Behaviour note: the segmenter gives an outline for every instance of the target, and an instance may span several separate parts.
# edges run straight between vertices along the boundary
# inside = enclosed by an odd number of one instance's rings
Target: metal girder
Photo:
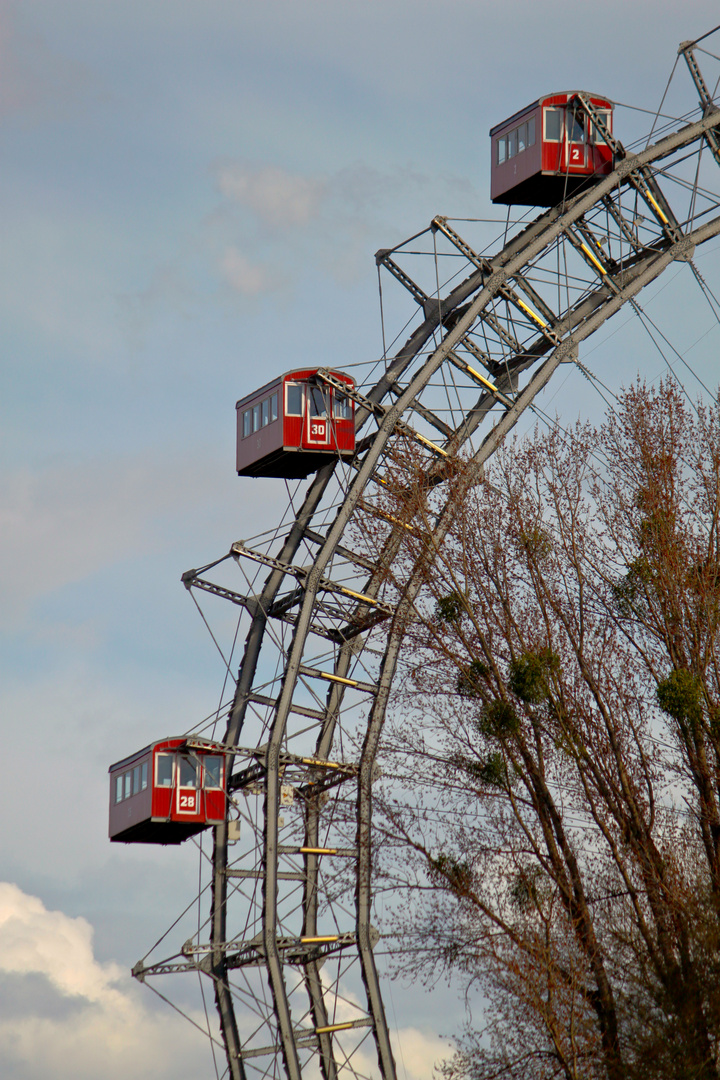
[[[425,308],[428,304],[432,304],[432,300],[410,277],[407,273],[400,268],[387,252],[379,252],[376,256],[376,263],[383,266],[387,270],[407,289],[420,306],[421,308]]]
[[[704,113],[712,111],[714,107],[714,102],[697,63],[693,50],[696,42],[683,42],[678,49],[679,53],[683,55],[698,93],[700,106]],[[710,130],[705,133],[704,138],[716,162],[720,165],[720,138],[715,130]]]
[[[335,377],[332,372],[321,369],[317,373],[317,377],[338,389],[346,396],[361,404],[376,415],[383,416],[388,407],[371,401],[356,390],[349,390],[347,386]],[[416,413],[431,424],[434,428],[443,434],[447,434],[448,426],[419,402],[415,401],[410,403],[409,410]],[[430,443],[412,427],[403,421],[398,421],[398,431],[437,449],[434,444]],[[395,381],[387,388],[397,398],[402,392],[402,387]]]
[[[652,213],[656,215],[669,239],[675,241],[681,238],[682,234],[679,223],[659,186],[652,170],[646,165],[641,165],[629,175],[628,180],[641,196]],[[601,114],[592,104],[588,97],[581,93],[576,93],[572,103],[576,106],[575,113],[582,122],[585,118],[590,119],[606,144],[610,147],[616,160],[625,159],[627,155],[624,147],[610,132]],[[582,125],[587,129],[587,124]]]
[[[341,1041],[371,1031],[383,1080],[395,1080],[395,1066],[373,949],[378,937],[372,927],[372,791],[374,764],[404,632],[433,550],[442,545],[463,490],[456,487],[430,523],[413,518],[411,480],[393,476],[394,452],[403,439],[413,443],[426,484],[442,484],[459,451],[473,444],[461,483],[475,484],[485,463],[560,365],[577,356],[578,345],[674,262],[720,231],[720,204],[703,226],[684,234],[655,177],[655,166],[701,141],[717,145],[720,114],[705,100],[703,116],[634,156],[618,149],[614,172],[567,202],[538,216],[491,257],[480,255],[440,217],[429,226],[467,260],[466,276],[445,295],[429,296],[400,265],[402,245],[376,259],[418,301],[420,321],[374,386],[355,391],[357,434],[373,420],[374,427],[350,466],[331,461],[312,479],[303,503],[277,553],[236,542],[230,555],[264,566],[268,575],[261,591],[251,597],[199,577],[209,568],[187,574],[185,583],[224,598],[247,612],[249,626],[227,729],[219,746],[227,756],[232,797],[257,800],[252,847],[241,860],[230,854],[227,823],[215,829],[209,941],[192,946],[187,957],[137,967],[137,978],[198,970],[212,978],[231,1080],[245,1078],[245,1061],[268,1060],[264,1074],[275,1076],[279,1060],[289,1080],[299,1080],[310,1055],[328,1080],[353,1073],[352,1054]],[[543,292],[538,266],[560,244],[578,259],[579,287],[562,305]],[[259,990],[254,1004],[263,1021],[255,1034],[242,1038],[229,973],[249,979],[264,971],[270,990],[269,1004]],[[447,371],[460,378],[458,415],[446,423],[431,400],[432,379]],[[329,934],[321,894],[328,880],[354,892],[354,922],[338,911],[336,928]],[[640,194],[658,222],[657,234],[646,238],[623,210],[622,194],[628,188]],[[367,1000],[351,1018],[342,1013],[344,965],[355,957]],[[355,534],[369,517],[383,524],[384,539],[376,559],[358,550]],[[422,553],[396,594],[387,585],[409,536]],[[613,257],[600,244],[592,215],[601,207],[627,252]],[[389,630],[379,661],[373,659],[366,674],[359,665],[369,654],[366,638],[383,619]],[[290,837],[283,823],[283,789],[293,775],[298,824]],[[228,934],[229,906],[245,903],[247,931]],[[411,412],[444,436],[440,447],[402,418]],[[308,655],[308,642],[320,633],[335,645],[331,658]],[[265,645],[283,670],[278,682],[260,667]],[[357,760],[333,762],[336,745],[356,746],[362,744]],[[345,791],[349,783],[357,786],[350,838]],[[355,706],[364,723],[348,737],[344,718]],[[393,510],[373,494],[385,484],[398,496]],[[238,744],[254,724],[258,730],[255,751]],[[312,740],[312,752],[292,753],[291,740]],[[476,446],[475,437],[494,409],[500,414]],[[234,755],[252,763],[232,774]],[[596,122],[590,103],[580,98],[577,105]],[[328,981],[327,968],[337,960],[336,982]],[[289,576],[295,584],[289,595],[280,591]],[[324,708],[318,703],[317,685],[326,691]],[[273,617],[278,637],[264,633]],[[482,349],[472,335],[483,333]]]
[[[489,276],[492,272],[492,266],[489,260],[477,254],[447,222],[446,218],[437,216],[433,220],[432,224],[435,230],[440,232],[450,240],[453,245],[471,262]],[[537,309],[546,324],[552,321],[554,313],[529,282],[519,274],[513,279],[526,296]],[[501,291],[501,295],[511,303],[527,314],[528,308],[514,290],[506,286]],[[532,317],[538,317],[533,313]]]
[[[379,417],[384,417],[392,406],[379,405],[356,390],[350,390],[329,371],[321,369],[317,372],[317,377],[343,391],[347,397],[351,398]],[[402,420],[395,418],[395,428],[397,433],[405,435],[414,440],[433,452],[441,456],[446,456],[446,452]],[[403,388],[395,382],[389,385],[388,390],[394,394],[396,400],[403,395]],[[432,417],[433,426],[444,432],[448,430],[447,425]],[[412,402],[406,407],[421,413],[416,404]]]
[[[451,311],[443,310],[440,298],[429,296],[387,255],[383,254],[377,261],[388,270],[411,294],[426,314],[432,316],[433,308],[437,307],[440,314],[440,322],[444,324],[451,315]],[[491,313],[487,313],[486,317],[495,332],[503,338],[508,347],[514,350],[518,349],[518,344],[511,332]],[[481,260],[476,256],[470,260],[477,264],[481,274],[490,274],[492,271],[485,260]],[[443,220],[435,217],[432,224],[446,235],[454,235],[456,241],[460,239],[456,233],[447,226],[443,227],[435,223]],[[512,294],[510,289],[506,287],[503,291],[504,298],[520,306]],[[472,250],[467,244],[459,248],[465,253]]]

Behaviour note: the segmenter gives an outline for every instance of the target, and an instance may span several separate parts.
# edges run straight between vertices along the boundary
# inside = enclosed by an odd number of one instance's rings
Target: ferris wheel
[[[114,766],[111,799],[116,839],[177,843],[213,825],[213,855],[200,854],[206,881],[198,899],[205,913],[192,937],[166,956],[148,955],[134,967],[134,976],[154,987],[170,977],[198,973],[215,1000],[220,1030],[209,1024],[219,1077],[396,1077],[375,952],[381,936],[373,921],[373,787],[378,775],[375,761],[406,629],[436,551],[442,544],[464,491],[481,481],[484,465],[561,364],[580,364],[579,346],[674,263],[686,263],[703,289],[707,288],[691,262],[696,248],[720,233],[720,110],[701,72],[699,40],[680,46],[700,105],[693,113],[658,128],[644,147],[629,153],[614,134],[611,101],[576,90],[543,98],[492,130],[493,199],[500,204],[546,207],[539,215],[510,227],[491,252],[438,215],[423,232],[376,256],[379,277],[398,286],[392,312],[406,324],[380,362],[360,377],[326,365],[289,373],[238,402],[238,472],[296,480],[283,521],[266,535],[232,542],[228,552],[182,577],[193,596],[236,612],[232,646],[243,650],[238,670],[233,651],[224,656],[234,687],[207,727],[156,744]],[[159,816],[128,817],[150,791],[167,799]]]

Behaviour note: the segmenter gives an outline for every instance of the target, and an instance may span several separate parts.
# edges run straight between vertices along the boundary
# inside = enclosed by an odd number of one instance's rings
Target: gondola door
[[[308,385],[306,396],[306,445],[327,448],[333,446],[332,431],[332,419],[330,411],[330,389],[324,391],[320,386]]]
[[[179,755],[178,760],[176,799],[176,813],[180,815],[197,815],[199,811],[199,795],[198,786],[199,772],[197,760],[189,756]]]
[[[574,114],[569,105],[565,111],[565,132],[563,148],[563,161],[560,169],[570,172],[587,172],[587,145],[586,134],[583,126]]]

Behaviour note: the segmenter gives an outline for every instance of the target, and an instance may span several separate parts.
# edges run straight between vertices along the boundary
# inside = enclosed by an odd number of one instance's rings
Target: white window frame
[[[305,408],[305,383],[301,382],[287,382],[285,385],[285,416],[303,417]],[[301,396],[300,412],[291,412],[289,406],[289,393],[290,389],[295,387],[299,388]]]
[[[564,121],[564,110],[563,106],[554,106],[543,106],[543,141],[560,144],[564,141],[565,128]],[[551,110],[561,112],[560,121],[559,134],[557,138],[551,137],[547,134],[547,122],[549,114]]]

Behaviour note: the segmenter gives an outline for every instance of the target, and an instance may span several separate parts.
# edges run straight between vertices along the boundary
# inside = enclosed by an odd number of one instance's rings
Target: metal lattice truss
[[[577,360],[578,346],[674,262],[690,260],[696,247],[720,233],[717,167],[720,163],[720,114],[706,87],[690,45],[683,48],[700,100],[700,115],[636,154],[626,153],[580,94],[573,103],[582,124],[591,119],[614,151],[615,171],[521,229],[495,254],[480,254],[440,216],[425,233],[376,258],[382,270],[400,283],[410,311],[408,337],[377,380],[355,392],[359,452],[350,464],[332,460],[315,475],[284,536],[254,543],[235,542],[226,557],[183,577],[189,590],[235,605],[246,642],[222,745],[232,766],[230,820],[215,830],[209,919],[202,930],[168,960],[138,963],[134,974],[148,981],[181,972],[198,972],[213,984],[228,1075],[237,1080],[256,1070],[261,1076],[380,1076],[393,1080],[395,1069],[374,955],[378,935],[371,923],[371,816],[374,761],[403,634],[428,561],[397,578],[406,538],[423,530],[430,555],[447,532],[459,491],[443,503],[443,483],[462,454],[464,484],[476,483],[485,462],[561,363]],[[414,501],[404,497],[396,461],[409,451],[435,493],[437,513],[432,525],[416,516]],[[426,253],[413,254],[424,236]],[[318,377],[333,384],[329,370]]]

